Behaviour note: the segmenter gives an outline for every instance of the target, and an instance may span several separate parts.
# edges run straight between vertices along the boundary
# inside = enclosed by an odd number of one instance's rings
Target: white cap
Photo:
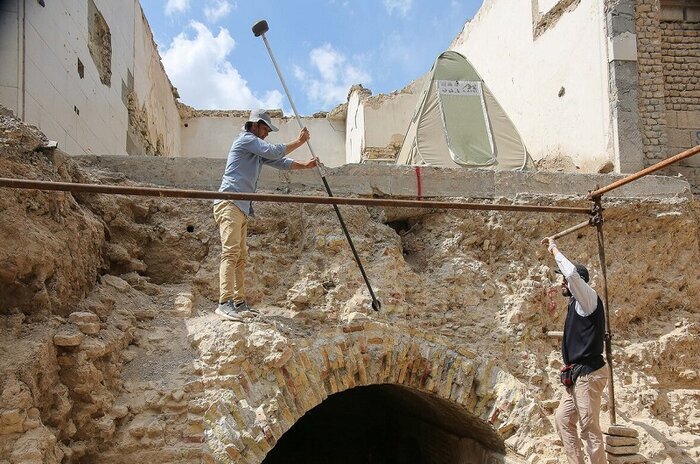
[[[260,109],[255,109],[251,111],[248,122],[255,122],[257,123],[261,121],[265,123],[269,127],[271,131],[278,131],[278,128],[272,124],[270,115],[267,111]]]

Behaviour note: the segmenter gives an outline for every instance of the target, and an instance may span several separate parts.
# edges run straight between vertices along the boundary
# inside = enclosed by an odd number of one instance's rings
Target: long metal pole
[[[624,178],[614,182],[605,187],[590,192],[586,198],[592,200],[610,191],[668,166],[678,161],[695,155],[700,152],[700,144],[679,154],[648,167],[636,173],[630,175]]]
[[[536,212],[571,214],[590,214],[590,209],[577,207],[559,207],[551,206],[449,202],[439,201],[387,199],[311,196],[251,193],[222,192],[199,190],[158,188],[148,187],[123,186],[104,184],[90,184],[31,180],[7,178],[0,178],[0,187],[22,189],[109,194],[215,200],[244,200],[264,202],[345,205],[376,207],[397,207],[443,209],[497,211]]]
[[[381,304],[376,297],[355,247],[337,204],[333,204],[334,209],[360,271],[372,300],[372,307],[376,312],[381,308]],[[294,113],[300,129],[303,129],[304,127],[280,69],[275,59],[268,41],[263,32],[261,35],[286,94]],[[329,197],[333,196],[332,192],[325,176],[324,171],[314,152],[309,140],[306,141],[313,158],[317,160],[317,169]]]
[[[563,231],[560,232],[550,237],[553,239],[557,239],[563,237],[579,230],[588,226],[592,225],[590,220],[586,220],[588,221],[583,222]]]
[[[603,281],[604,313],[605,317],[605,350],[609,376],[608,390],[609,396],[609,414],[611,426],[616,424],[616,413],[614,387],[613,364],[611,341],[612,337],[612,333],[610,321],[610,312],[607,279],[607,270],[605,254],[603,228],[602,207],[600,197],[597,197],[595,201],[594,210],[596,214],[593,219],[597,229],[597,238],[600,264]]]

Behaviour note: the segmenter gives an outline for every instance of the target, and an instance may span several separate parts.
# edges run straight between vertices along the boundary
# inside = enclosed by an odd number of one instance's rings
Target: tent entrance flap
[[[442,121],[451,158],[455,163],[465,166],[489,166],[496,162],[492,132],[486,109],[481,82],[470,80],[436,80],[437,91],[439,98]]]

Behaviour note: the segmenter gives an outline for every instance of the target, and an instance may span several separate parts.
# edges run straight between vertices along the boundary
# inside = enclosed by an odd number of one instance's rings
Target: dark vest
[[[568,310],[564,326],[562,345],[562,356],[565,364],[579,364],[583,366],[581,374],[588,374],[604,366],[605,362],[603,356],[604,345],[605,323],[603,303],[598,296],[596,310],[586,317],[580,316],[575,309],[575,298],[569,297]]]

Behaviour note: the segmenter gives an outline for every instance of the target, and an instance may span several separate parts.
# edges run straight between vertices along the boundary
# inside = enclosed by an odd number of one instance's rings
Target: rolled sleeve
[[[274,160],[262,159],[264,164],[280,170],[290,170],[293,163],[293,159],[284,157],[283,158]]]

